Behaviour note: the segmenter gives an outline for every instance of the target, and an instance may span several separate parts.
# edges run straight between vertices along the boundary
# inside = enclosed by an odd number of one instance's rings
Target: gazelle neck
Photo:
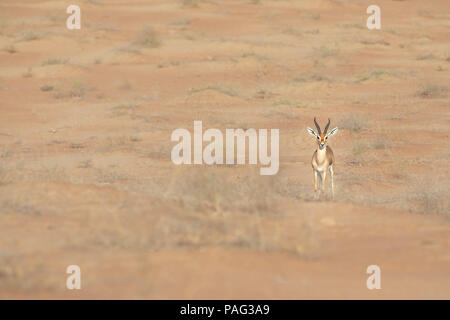
[[[327,146],[324,146],[323,150],[322,148],[321,150],[319,146],[317,148],[317,157],[320,163],[321,162],[326,158],[326,152]]]

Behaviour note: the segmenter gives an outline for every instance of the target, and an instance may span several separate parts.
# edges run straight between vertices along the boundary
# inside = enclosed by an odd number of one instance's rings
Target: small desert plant
[[[84,84],[80,81],[75,81],[72,85],[70,92],[70,95],[73,97],[79,98],[83,98],[85,94],[85,89],[86,91]]]
[[[419,9],[421,10],[418,10],[417,14],[421,17],[432,18],[434,17],[433,13],[430,12],[430,11],[423,9]]]
[[[91,168],[92,166],[92,160],[90,159],[82,161],[78,164],[77,168],[88,169],[86,168]]]
[[[125,181],[129,179],[129,177],[125,175],[124,174],[109,170],[101,169],[97,169],[96,172],[96,181],[100,183],[105,183],[112,184],[118,182]]]
[[[428,214],[447,214],[450,212],[449,203],[447,195],[447,190],[441,186],[441,184],[431,181],[424,180],[420,180],[416,182],[416,187],[408,192],[408,200],[417,205],[417,207],[411,211],[417,211],[421,213]]]
[[[33,31],[27,31],[23,32],[20,38],[20,41],[30,41],[37,40],[43,37],[42,36],[42,35]]]
[[[300,82],[316,81],[320,82],[323,81],[332,82],[332,79],[329,77],[325,75],[318,73],[313,74],[308,76],[299,76],[294,78],[293,81],[302,83]]]
[[[134,150],[135,148],[133,144],[138,141],[133,137],[125,136],[114,136],[112,137],[107,137],[103,144],[100,148],[100,151],[104,152],[108,152],[122,150]]]
[[[359,156],[361,155],[369,149],[365,140],[359,139],[354,143],[352,151],[354,156]]]
[[[66,172],[64,168],[56,166],[52,166],[54,167],[44,167],[36,173],[34,178],[38,181],[57,182],[65,182],[70,181],[70,177]]]
[[[364,121],[358,116],[354,115],[345,118],[340,121],[338,125],[339,129],[350,130],[348,131],[355,132],[360,132],[362,129],[364,125]]]
[[[304,12],[305,13],[301,13],[300,16],[301,18],[307,20],[305,19],[310,20],[319,20],[320,18],[320,13]]]
[[[11,45],[4,47],[4,49],[3,50],[11,54],[17,53],[17,49],[12,45]]]
[[[372,148],[378,150],[386,149],[387,147],[387,141],[386,137],[382,136],[378,136],[372,141],[371,146]]]
[[[445,86],[434,84],[423,84],[417,93],[420,97],[425,98],[435,98],[444,96],[447,92],[448,88]]]
[[[197,8],[202,3],[206,1],[204,0],[181,0],[181,3],[183,7],[193,8]]]
[[[362,23],[358,22],[354,22],[350,23],[346,23],[342,25],[340,25],[344,28],[351,28],[364,29],[364,27]]]
[[[142,54],[142,53],[139,48],[137,48],[135,43],[131,43],[131,44],[123,46],[117,49],[122,52],[138,54]]]
[[[324,46],[322,46],[318,48],[314,48],[313,53],[314,57],[320,57],[324,58],[328,57],[335,56],[338,54],[338,49],[335,49]]]
[[[416,57],[417,60],[422,60],[435,59],[435,56],[431,53],[427,53],[429,54],[422,54]]]
[[[77,80],[73,82],[72,86],[69,88],[59,85],[57,85],[53,88],[55,89],[54,98],[58,99],[67,98],[83,98],[85,94],[86,90],[85,86],[82,82]]]
[[[372,79],[378,79],[383,76],[391,76],[398,77],[401,75],[398,73],[393,71],[381,70],[378,69],[363,73],[357,76],[354,83],[358,83],[366,81]]]
[[[146,27],[139,33],[137,37],[132,44],[143,48],[155,48],[160,46],[161,42],[157,34],[152,27]]]
[[[362,39],[359,41],[361,44],[368,45],[382,45],[389,46],[390,44],[390,43],[383,39]]]
[[[42,63],[42,66],[53,65],[63,65],[68,63],[69,59],[65,58],[50,58],[48,59]]]
[[[273,103],[274,106],[281,106],[279,105],[291,106],[300,108],[304,108],[308,107],[308,103],[303,102],[295,100],[283,99],[278,99],[280,100],[275,100]]]
[[[112,113],[115,117],[116,116],[133,115],[134,114],[136,110],[140,105],[136,103],[125,103],[114,106],[110,109],[112,109]]]
[[[119,89],[122,90],[128,90],[132,89],[132,84],[127,80],[125,80],[121,82],[118,86]]]
[[[52,85],[44,85],[40,87],[40,90],[46,92],[46,91],[50,91],[54,89],[54,86]]]
[[[228,84],[224,83],[226,84],[209,85],[204,87],[198,88],[194,88],[190,89],[190,94],[200,92],[207,90],[213,90],[222,93],[226,95],[232,96],[234,97],[239,95],[234,84]]]

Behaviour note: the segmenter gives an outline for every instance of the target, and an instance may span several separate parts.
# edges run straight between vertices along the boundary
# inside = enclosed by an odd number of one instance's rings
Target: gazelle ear
[[[327,136],[331,136],[335,134],[338,130],[338,127],[336,127],[332,129],[327,135]]]
[[[315,131],[309,127],[307,127],[307,132],[311,135],[315,137],[317,137],[317,135]]]

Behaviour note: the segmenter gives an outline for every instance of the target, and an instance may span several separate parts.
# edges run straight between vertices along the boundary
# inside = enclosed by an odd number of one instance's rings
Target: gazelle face
[[[328,123],[325,128],[324,133],[322,133],[320,128],[316,121],[314,117],[314,122],[319,133],[317,133],[312,129],[308,127],[307,128],[307,132],[316,138],[317,143],[320,150],[324,149],[326,147],[329,137],[333,135],[338,131],[338,127],[333,128],[330,132],[327,132],[330,122],[328,119]]]
[[[320,149],[323,149],[326,145],[328,138],[328,136],[322,133],[322,134],[317,135],[317,141]]]

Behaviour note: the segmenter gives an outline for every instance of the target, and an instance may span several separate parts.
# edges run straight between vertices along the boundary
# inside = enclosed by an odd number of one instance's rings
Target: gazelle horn
[[[330,119],[328,119],[328,122],[324,130],[324,134],[326,134],[329,126],[330,124]]]
[[[316,117],[314,117],[314,122],[319,134],[321,134],[321,130],[316,120]]]

